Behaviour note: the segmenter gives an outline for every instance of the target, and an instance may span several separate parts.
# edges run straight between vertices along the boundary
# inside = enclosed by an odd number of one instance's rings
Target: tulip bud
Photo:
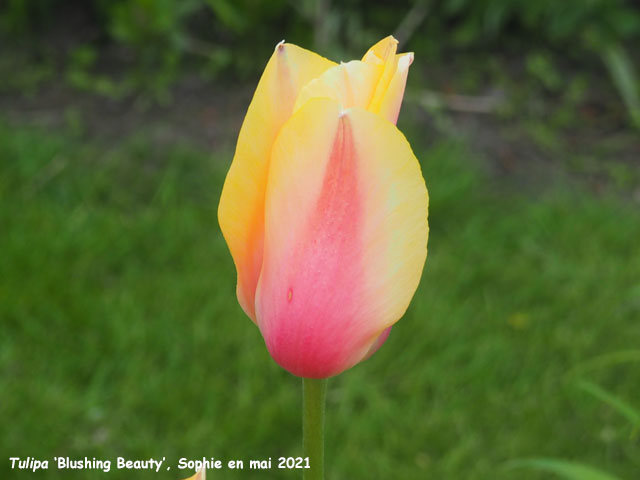
[[[183,480],[206,480],[206,472],[204,468],[201,468],[197,473],[190,477]]]
[[[224,186],[219,209],[220,224],[238,270],[238,298],[245,311],[258,324],[269,352],[279,365],[296,375],[318,379],[336,375],[368,357],[384,342],[392,325],[404,314],[417,287],[427,255],[428,219],[428,195],[418,162],[402,133],[395,126],[412,54],[396,55],[396,40],[389,36],[367,51],[363,60],[337,65],[299,48],[290,46],[300,64],[280,60],[278,48],[266,68],[244,122],[234,160]]]

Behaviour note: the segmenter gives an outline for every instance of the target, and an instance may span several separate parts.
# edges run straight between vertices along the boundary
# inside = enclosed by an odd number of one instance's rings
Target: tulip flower
[[[391,326],[403,316],[418,285],[427,254],[428,220],[428,195],[418,162],[405,138],[396,125],[413,53],[396,54],[397,41],[389,36],[372,47],[361,60],[337,64],[292,44],[278,44],[262,75],[240,131],[235,155],[224,185],[218,210],[219,222],[237,269],[237,296],[242,309],[256,323],[275,362],[293,374],[310,380],[334,376],[367,358],[386,340]],[[314,395],[325,395],[321,388]]]
[[[203,466],[197,473],[190,477],[183,480],[206,480],[206,472]]]
[[[280,43],[266,66],[240,132],[237,148],[220,200],[219,221],[234,260],[238,274],[237,293],[240,305],[262,332],[269,352],[279,364],[297,376],[317,378],[333,376],[361,361],[383,341],[389,327],[403,315],[418,284],[426,256],[428,197],[418,163],[403,135],[395,126],[413,53],[396,55],[396,40],[389,36],[371,48],[361,60],[338,65],[297,46]]]

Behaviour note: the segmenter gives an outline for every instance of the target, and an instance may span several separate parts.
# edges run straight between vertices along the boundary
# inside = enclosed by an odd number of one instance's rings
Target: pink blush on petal
[[[370,348],[367,352],[363,360],[370,358],[375,352],[379,350],[389,337],[392,327],[388,327],[379,335]]]
[[[261,315],[266,321],[260,322],[267,348],[277,363],[295,375],[314,378],[331,377],[358,362],[372,334],[363,330],[360,304],[363,271],[361,259],[362,201],[358,185],[358,164],[348,117],[341,116],[319,195],[305,225],[292,225],[296,241],[286,266],[279,265],[277,277],[267,264],[262,273]]]

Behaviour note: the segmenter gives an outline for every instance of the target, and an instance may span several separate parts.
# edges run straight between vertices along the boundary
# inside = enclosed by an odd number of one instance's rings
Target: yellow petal
[[[383,65],[384,69],[376,87],[369,109],[375,113],[380,111],[388,87],[393,77],[396,70],[398,60],[396,54],[398,41],[392,36],[388,36],[370,48],[363,57],[363,62],[375,65]]]
[[[409,68],[413,61],[414,57],[414,53],[407,53],[396,55],[396,67],[383,95],[381,98],[375,97],[372,99],[369,110],[380,115],[395,124],[397,121],[404,93]]]
[[[291,115],[295,100],[303,86],[335,64],[327,59],[294,45],[281,43],[276,48],[261,77],[241,129],[233,161],[225,181],[218,210],[219,223],[232,255],[238,274],[237,292],[239,303],[247,314],[255,321],[254,295],[262,260],[264,225],[264,197],[272,145],[281,127]]]
[[[353,107],[361,107],[378,114],[395,124],[397,120],[404,92],[409,67],[413,60],[413,53],[396,55],[397,40],[390,35],[376,44],[365,54],[362,61],[353,61],[332,67],[327,70],[320,76],[307,84],[301,91],[295,103],[294,111],[298,110],[313,98],[327,98],[335,100],[345,109]]]
[[[376,64],[384,64],[395,56],[397,49],[398,41],[391,35],[381,40],[370,48],[365,54],[362,59],[364,62]]]
[[[319,77],[313,80],[302,89],[295,104],[294,111],[296,111],[312,98],[329,98],[337,101],[345,109],[357,106],[367,108],[373,97],[379,79],[383,71],[383,66],[370,64],[359,61],[353,61],[330,68]]]

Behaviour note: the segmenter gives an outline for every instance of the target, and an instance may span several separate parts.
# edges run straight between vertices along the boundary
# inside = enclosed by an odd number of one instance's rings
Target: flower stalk
[[[327,379],[323,379],[303,378],[303,444],[304,456],[308,458],[308,463],[310,468],[304,470],[303,480],[324,480],[324,421],[326,397]]]

